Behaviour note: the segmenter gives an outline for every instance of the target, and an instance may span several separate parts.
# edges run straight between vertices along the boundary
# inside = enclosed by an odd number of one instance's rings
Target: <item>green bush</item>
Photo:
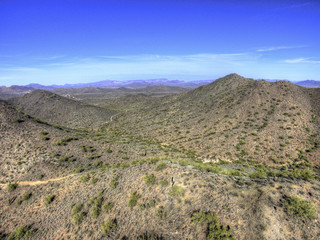
[[[15,119],[14,120],[15,123],[20,123],[25,121],[19,118],[17,118]]]
[[[99,179],[95,177],[93,177],[92,179],[91,177],[91,182],[92,184],[96,184],[97,183]]]
[[[113,207],[113,203],[112,202],[108,202],[103,205],[103,209],[105,212],[109,212]]]
[[[166,168],[167,167],[166,163],[162,162],[161,162],[156,166],[155,170],[158,171],[160,171]]]
[[[84,169],[82,168],[75,168],[74,171],[75,173],[79,173],[84,171]]]
[[[90,176],[88,175],[84,175],[86,176],[82,176],[80,179],[80,182],[88,182],[90,178]]]
[[[135,207],[137,204],[137,202],[140,197],[137,193],[131,193],[130,200],[129,198],[128,206],[131,208]]]
[[[82,208],[82,205],[78,203],[75,205],[74,206],[72,209],[72,215],[74,215],[80,212],[81,212]]]
[[[22,201],[25,201],[30,199],[32,195],[32,193],[27,193],[22,196]]]
[[[213,240],[219,239],[232,240],[234,239],[234,237],[231,230],[229,226],[226,227],[220,224],[218,220],[217,216],[215,213],[209,212],[197,211],[191,216],[191,220],[194,224],[201,225],[205,224],[206,226],[207,232],[206,239]]]
[[[173,197],[179,197],[184,195],[185,191],[185,189],[183,187],[179,186],[172,186],[169,190],[169,195]]]
[[[116,188],[118,184],[119,176],[118,175],[114,175],[111,181],[110,182],[110,186],[113,190],[114,189]]]
[[[109,148],[107,149],[106,150],[107,153],[112,153],[113,151]]]
[[[169,184],[170,183],[166,180],[160,180],[159,183],[162,187],[168,186]]]
[[[297,169],[295,169],[292,174],[293,176],[293,177],[302,179],[306,180],[310,180],[309,181],[314,179],[315,177],[315,173],[312,171],[308,169],[301,170]]]
[[[74,207],[72,209],[72,217],[71,222],[75,225],[79,225],[83,220],[85,216],[85,213],[83,212],[82,211],[83,206],[82,205],[78,203],[79,204],[74,205]]]
[[[92,218],[97,218],[100,214],[101,209],[100,208],[98,204],[94,204],[96,205],[93,205],[91,209],[90,214]]]
[[[250,178],[266,178],[267,176],[267,172],[262,169],[257,169],[259,170],[255,171],[250,174],[249,175]]]
[[[44,200],[44,202],[46,206],[52,203],[54,200],[56,196],[54,195],[48,195]]]
[[[15,189],[19,186],[18,185],[17,183],[8,183],[7,188],[8,186],[8,191],[11,192],[15,190],[17,190]]]
[[[291,197],[287,197],[284,207],[289,216],[300,219],[315,219],[317,215],[317,211],[313,202],[305,200],[302,199],[296,196],[289,196]]]
[[[72,220],[71,220],[74,225],[79,225],[83,220],[85,216],[85,213],[81,212],[79,212],[77,213],[72,216]]]
[[[114,220],[110,220],[103,224],[101,226],[102,231],[103,235],[108,235],[110,231],[115,231],[117,228],[117,222],[114,218]]]
[[[156,179],[154,175],[152,174],[150,175],[146,175],[144,176],[144,180],[145,184],[150,185],[154,185],[156,183]]]
[[[161,219],[165,218],[167,215],[167,213],[165,211],[163,206],[159,206],[157,209],[157,214],[156,212],[157,217],[159,217]]]
[[[11,233],[8,239],[9,240],[18,240],[30,237],[35,233],[34,230],[33,230],[28,227],[24,226],[20,226],[18,227],[14,230],[15,231]]]
[[[43,135],[42,140],[46,141],[50,140],[50,138],[46,136],[44,136]]]

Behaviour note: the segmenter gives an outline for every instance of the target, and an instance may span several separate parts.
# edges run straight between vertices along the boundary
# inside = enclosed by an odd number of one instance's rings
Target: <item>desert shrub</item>
[[[267,177],[267,173],[266,171],[262,169],[258,169],[258,170],[253,172],[250,174],[249,175],[250,178],[265,178]]]
[[[44,136],[43,135],[42,140],[46,141],[50,140],[50,138],[46,136]]]
[[[153,232],[146,232],[141,235],[138,236],[137,240],[164,240],[165,238],[163,236],[156,233],[152,231]]]
[[[95,177],[93,177],[92,179],[91,177],[91,182],[92,184],[96,184],[97,183],[99,179]]]
[[[117,222],[115,218],[114,220],[110,220],[103,224],[101,226],[102,231],[103,235],[108,235],[110,231],[115,231],[117,228]]]
[[[83,220],[85,216],[85,213],[83,212],[82,211],[83,206],[82,205],[78,203],[79,204],[74,205],[72,209],[72,217],[71,222],[75,225],[79,225]]]
[[[73,206],[72,211],[72,215],[74,215],[80,212],[81,212],[82,208],[82,205],[78,203],[77,204]]]
[[[156,179],[154,175],[152,174],[150,175],[145,175],[144,177],[144,181],[146,185],[154,185],[156,183]]]
[[[18,240],[30,237],[34,234],[34,230],[33,230],[26,226],[20,226],[16,228],[9,236],[8,240]]]
[[[128,205],[131,209],[132,208],[135,207],[137,204],[137,202],[140,197],[137,193],[133,192],[133,194],[132,192],[129,200]]]
[[[229,175],[234,176],[241,176],[242,175],[240,171],[238,170],[231,170],[233,169],[227,171],[228,176]]]
[[[155,169],[156,171],[160,171],[166,168],[167,167],[166,163],[162,162],[161,162],[158,164],[157,165]]]
[[[32,195],[32,193],[27,193],[22,196],[22,201],[26,201],[30,199]]]
[[[82,168],[75,168],[74,171],[75,173],[79,173],[84,171],[84,169]]]
[[[157,209],[156,215],[161,219],[165,218],[167,215],[167,213],[165,211],[163,206],[159,206]]]
[[[88,182],[90,178],[90,176],[88,175],[84,175],[86,176],[82,176],[80,179],[80,182]]]
[[[169,195],[173,197],[179,197],[184,195],[185,191],[185,189],[183,187],[179,186],[172,186],[169,190]]]
[[[72,220],[71,220],[74,225],[79,225],[83,220],[85,216],[85,213],[83,212],[79,212],[77,213],[72,216]]]
[[[168,186],[169,184],[170,183],[166,180],[160,180],[159,182],[162,187]]]
[[[109,212],[113,207],[113,203],[112,202],[108,202],[103,205],[103,209],[105,212]]]
[[[107,149],[106,150],[107,153],[112,153],[113,151],[109,148]]]
[[[18,123],[24,122],[24,120],[19,118],[16,118],[16,120],[15,118],[13,122]]]
[[[43,174],[38,174],[37,177],[37,179],[41,180],[44,176]]]
[[[229,226],[223,226],[223,225],[219,223],[217,216],[215,213],[209,212],[197,211],[191,216],[191,220],[194,224],[201,225],[205,224],[206,226],[207,231],[206,235],[206,239],[212,240],[221,239],[229,240],[234,239],[232,232]]]
[[[198,211],[194,213],[191,218],[191,221],[196,224],[201,224],[207,221],[208,221],[207,218],[207,213],[206,213],[202,211]]]
[[[65,157],[61,157],[60,156],[59,161],[65,162],[69,161],[67,162],[74,162],[75,160],[75,158],[66,156]]]
[[[116,188],[118,184],[119,176],[118,175],[114,175],[110,182],[110,184],[109,184],[112,189],[115,189]]]
[[[101,209],[100,208],[98,204],[94,204],[96,205],[93,205],[91,209],[90,214],[92,218],[97,218],[100,214]]]
[[[49,124],[48,123],[40,119],[35,117],[34,119],[33,117],[33,120],[39,123],[45,124]]]
[[[308,169],[301,170],[297,169],[296,169],[292,172],[292,176],[296,178],[304,179],[305,180],[309,180],[309,181],[314,179],[315,177],[315,173],[312,171]]]
[[[15,189],[19,186],[18,185],[17,183],[8,183],[7,185],[9,193],[10,192],[11,192],[15,190],[17,190]]]
[[[45,197],[44,202],[46,206],[52,203],[54,200],[56,196],[54,195],[47,195],[49,196]]]
[[[306,200],[300,198],[296,196],[288,196],[286,200],[284,207],[289,216],[300,219],[312,219],[316,218],[317,214],[317,211],[313,202]]]
[[[43,135],[47,135],[50,134],[46,131],[41,131],[40,134]]]
[[[155,207],[155,200],[150,200],[148,204],[147,203],[147,208],[150,208]]]

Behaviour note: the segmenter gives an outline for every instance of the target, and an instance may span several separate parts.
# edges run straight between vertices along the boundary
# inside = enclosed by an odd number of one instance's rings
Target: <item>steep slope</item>
[[[111,119],[109,118],[117,112],[89,105],[75,101],[44,90],[36,90],[32,92],[23,96],[23,97],[10,100],[10,103],[19,108],[23,111],[33,116],[41,119],[51,123],[73,128],[97,128]]]
[[[271,164],[284,164],[303,161],[319,164],[320,151],[319,146],[319,136],[320,90],[304,88],[285,81],[281,81],[272,83],[244,78],[236,74],[231,74],[210,84],[182,94],[168,98],[159,99],[159,101],[141,109],[118,116],[118,123],[110,123],[109,127],[116,127],[125,128],[128,134],[148,136],[182,151],[195,151],[200,158],[210,161],[217,161],[221,160],[230,161],[250,161],[267,162]]]

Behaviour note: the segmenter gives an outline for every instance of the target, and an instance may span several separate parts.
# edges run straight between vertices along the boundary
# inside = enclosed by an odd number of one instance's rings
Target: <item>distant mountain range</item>
[[[115,88],[123,87],[130,88],[145,88],[145,87],[162,85],[189,88],[195,88],[200,86],[205,85],[213,81],[214,80],[206,80],[188,81],[178,80],[158,79],[150,79],[146,80],[130,80],[124,81],[106,80],[90,83],[67,84],[61,85],[54,85],[46,86],[34,83],[29,84],[24,87],[30,87],[35,89],[52,90],[58,88],[86,88],[84,87]]]
[[[56,89],[71,89],[94,88],[98,88],[115,89],[119,88],[136,89],[140,89],[149,87],[160,86],[178,87],[188,89],[194,89],[201,86],[208,84],[215,80],[200,80],[192,81],[174,80],[170,80],[163,78],[158,79],[136,80],[117,81],[115,80],[105,80],[96,82],[88,83],[67,84],[61,85],[51,85],[47,86],[35,83],[30,84],[22,86],[17,85],[13,85],[9,87],[4,86],[0,87],[0,94],[2,99],[6,99],[17,96],[23,95],[37,89],[52,91]],[[320,81],[310,80],[303,81],[293,82],[294,84],[305,87],[312,88],[320,88]],[[275,79],[263,79],[269,82],[275,82],[281,80]]]
[[[306,81],[293,82],[296,84],[300,86],[311,88],[320,88],[320,81],[310,80],[304,80]]]

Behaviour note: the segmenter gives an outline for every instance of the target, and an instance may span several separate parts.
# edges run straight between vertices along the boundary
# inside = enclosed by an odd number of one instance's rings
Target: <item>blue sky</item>
[[[77,0],[0,0],[0,85],[39,83],[48,85],[53,84],[90,82],[108,79],[122,80],[162,78],[188,80],[214,79],[235,72],[246,77],[273,79],[304,80],[309,79],[320,80],[320,1],[316,0],[271,0],[267,1],[199,0]]]

